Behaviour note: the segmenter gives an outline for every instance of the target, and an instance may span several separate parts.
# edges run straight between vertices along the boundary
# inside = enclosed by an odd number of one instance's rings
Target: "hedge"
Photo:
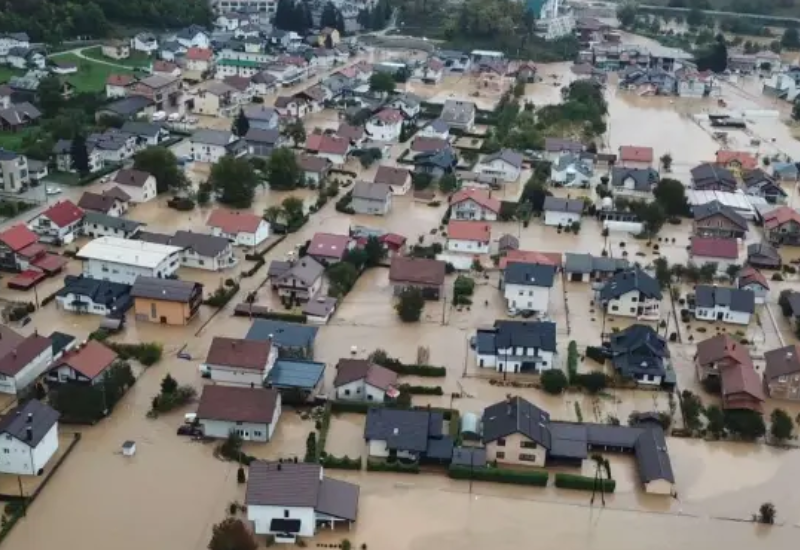
[[[420,472],[418,463],[404,464],[398,460],[394,462],[387,462],[368,459],[366,471],[406,473],[417,474]]]
[[[317,444],[317,451],[320,457],[325,456],[325,449],[328,433],[329,433],[332,405],[330,401],[327,401],[323,408],[323,414],[321,419]]]
[[[235,306],[234,316],[242,316],[266,319],[272,319],[301,324],[307,324],[307,319],[306,315],[274,311],[267,307],[259,305],[246,303],[240,303]]]
[[[117,343],[105,341],[105,345],[117,353],[120,360],[135,359],[145,366],[151,366],[158,362],[162,358],[163,348],[161,344],[157,342],[133,344]]]
[[[592,491],[595,487],[596,479],[592,477],[566,473],[555,473],[555,486],[560,488]],[[616,483],[614,479],[602,479],[602,491],[606,493],[612,493],[615,491]],[[601,485],[599,482],[597,485],[598,490],[601,489]]]
[[[491,467],[475,468],[471,468],[463,466],[451,466],[448,471],[449,478],[458,479],[471,479],[477,481],[485,481],[510,484],[529,485],[533,486],[546,487],[548,483],[549,475],[546,471],[518,471]]]
[[[346,456],[342,457],[337,457],[330,455],[321,456],[320,464],[327,468],[349,470],[361,470],[362,466],[362,458],[350,458]]]
[[[381,366],[383,366],[399,375],[405,375],[425,377],[445,377],[447,372],[446,367],[438,367],[429,365],[407,364],[393,361]]]
[[[332,412],[343,413],[352,413],[367,414],[369,409],[376,406],[375,403],[341,401],[330,401],[330,408]],[[380,403],[376,405],[380,406]]]
[[[239,284],[235,283],[233,286],[225,287],[219,287],[210,297],[203,301],[203,304],[220,309],[224,307],[236,294],[239,290]]]
[[[440,396],[445,395],[441,386],[420,386],[404,384],[401,384],[398,389],[402,392],[407,393],[411,395],[431,395]]]
[[[255,263],[249,270],[242,272],[241,276],[244,278],[251,277],[261,269],[266,263],[266,262],[263,258],[259,257],[255,262]]]

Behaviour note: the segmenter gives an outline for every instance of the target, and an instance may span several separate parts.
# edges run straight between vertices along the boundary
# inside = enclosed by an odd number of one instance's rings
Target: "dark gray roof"
[[[536,264],[512,262],[507,264],[504,274],[504,283],[549,288],[553,287],[556,270],[554,266]]]
[[[144,223],[129,219],[111,216],[95,211],[86,211],[84,215],[84,225],[95,224],[112,229],[121,229],[126,232],[132,231],[138,227],[145,225]]]
[[[621,187],[628,178],[634,179],[634,190],[645,192],[651,191],[653,186],[657,184],[659,179],[659,175],[657,171],[651,168],[636,168],[614,167],[612,170],[611,182],[612,186]]]
[[[366,440],[386,441],[388,449],[408,451],[419,453],[426,452],[430,430],[431,413],[424,410],[415,410],[393,409],[378,407],[369,409],[366,422],[364,436]]]
[[[434,132],[441,133],[448,131],[450,129],[448,124],[444,121],[440,119],[436,119],[428,125]]]
[[[588,441],[587,430],[588,426],[584,424],[561,422],[550,422],[551,446],[548,452],[549,456],[562,459],[585,459],[588,455]]]
[[[273,260],[269,265],[267,274],[269,278],[274,278],[280,276],[291,268],[291,262],[282,260]]]
[[[76,338],[73,336],[59,331],[55,331],[48,336],[48,338],[52,343],[52,351],[54,356],[67,348]]]
[[[294,388],[304,390],[313,390],[319,383],[323,376],[325,369],[325,363],[284,358],[276,360],[266,379],[267,383],[277,388]]]
[[[714,184],[733,190],[737,187],[736,179],[728,169],[709,163],[705,163],[696,167],[691,170],[691,175],[695,188],[702,188],[709,185]]]
[[[666,371],[665,361],[670,355],[666,340],[662,337],[651,327],[646,325],[637,324],[612,334],[610,341],[610,347],[612,355],[612,362],[615,368],[624,377],[634,377],[643,375],[664,376]]]
[[[570,199],[548,196],[545,199],[543,209],[546,211],[569,212],[574,213],[582,213],[585,207],[585,202],[580,199]]]
[[[730,207],[716,200],[695,206],[692,209],[695,221],[700,221],[713,216],[720,215],[726,218],[741,229],[746,231],[748,227],[746,219],[740,214]]]
[[[325,270],[324,266],[318,262],[313,258],[309,256],[305,256],[294,263],[289,270],[280,275],[276,279],[278,280],[291,277],[301,282],[307,287],[311,287],[323,274]]]
[[[482,467],[486,466],[486,451],[484,448],[464,447],[455,447],[453,451],[451,464],[455,466],[478,467]]]
[[[200,233],[195,233],[190,231],[178,230],[168,244],[177,246],[193,250],[199,255],[207,257],[214,257],[231,247],[230,241],[226,238]]]
[[[257,319],[253,323],[245,338],[249,340],[256,340],[265,341],[272,337],[273,342],[277,347],[296,348],[311,346],[316,338],[318,328],[315,327],[273,320],[261,319]]]
[[[496,160],[501,160],[517,168],[521,168],[523,161],[523,155],[520,153],[511,149],[502,149],[496,153],[486,156],[481,162],[481,164],[486,164]]]
[[[163,125],[153,123],[137,121],[126,121],[119,131],[139,136],[157,137],[163,128]]]
[[[312,298],[302,307],[302,313],[306,315],[323,317],[331,314],[335,310],[338,300],[333,297],[317,296]]]
[[[495,331],[495,343],[496,349],[503,349],[511,347],[536,347],[545,351],[556,352],[556,323],[548,322],[524,321],[513,321],[499,320],[494,323]]]
[[[753,313],[755,309],[755,296],[753,292],[749,290],[726,287],[719,287],[707,285],[698,285],[695,290],[696,300],[696,306],[706,308],[712,308],[716,306],[727,307],[732,311],[747,313]]]
[[[491,442],[516,434],[522,434],[538,444],[548,449],[551,447],[551,435],[549,429],[550,417],[548,413],[519,396],[496,403],[484,409],[482,420],[483,433],[482,435],[484,443]]]
[[[89,298],[95,303],[104,305],[109,308],[124,312],[132,306],[132,301],[130,297],[130,285],[78,276],[73,276],[67,275],[64,279],[64,287],[57,292],[57,296],[62,297],[72,294],[76,296]]]
[[[575,153],[581,153],[585,148],[584,144],[569,139],[553,138],[545,138],[545,151],[550,152],[560,152],[567,151]]]
[[[101,111],[109,111],[119,115],[127,117],[138,113],[154,103],[152,100],[143,96],[130,96],[111,103],[102,107]]]
[[[748,245],[747,251],[748,257],[758,256],[775,261],[777,263],[781,263],[781,256],[775,248],[767,243],[761,242],[763,243],[755,243]]]
[[[201,129],[194,132],[191,137],[191,141],[194,143],[198,143],[217,146],[227,146],[231,141],[232,135],[230,131],[223,130]]]
[[[162,300],[188,303],[198,287],[202,289],[202,285],[196,282],[180,280],[138,276],[131,290],[131,296],[138,297]]]
[[[385,202],[391,194],[391,189],[389,185],[381,183],[375,183],[360,181],[354,185],[351,197],[365,200]]]
[[[649,298],[662,299],[662,294],[658,281],[640,269],[636,268],[615,274],[609,279],[600,291],[601,300],[606,301],[617,298],[634,290],[637,290]]]
[[[450,461],[452,458],[454,442],[452,437],[449,436],[445,436],[440,438],[428,438],[427,446],[425,453],[426,458],[437,460]]]
[[[617,271],[627,269],[629,265],[628,260],[621,258],[615,258],[596,256],[589,254],[572,253],[566,252],[565,257],[564,270],[568,273],[592,273],[596,272],[607,273],[613,273]]]
[[[635,450],[640,478],[644,484],[654,480],[665,480],[671,483],[675,482],[674,476],[663,430],[657,426],[646,426],[636,441]]]
[[[0,421],[0,432],[11,436],[31,447],[36,447],[48,432],[58,421],[60,414],[49,406],[37,400],[33,399],[11,409]]]
[[[319,490],[316,507],[317,512],[346,520],[353,521],[357,519],[358,504],[360,489],[357,485],[331,478],[323,477]]]
[[[257,128],[250,128],[244,138],[247,142],[261,143],[275,145],[280,139],[280,131],[276,129],[265,130]]]
[[[496,331],[493,329],[485,330],[487,329],[478,329],[476,332],[476,343],[475,348],[477,353],[481,355],[494,355],[497,349],[496,344]]]

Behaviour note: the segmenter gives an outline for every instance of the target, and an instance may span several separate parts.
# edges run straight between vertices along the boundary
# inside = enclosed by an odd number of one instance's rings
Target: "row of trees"
[[[314,28],[311,7],[309,2],[302,0],[279,0],[276,7],[275,17],[273,23],[276,28],[286,31],[294,31],[301,35],[305,35],[308,30]]]

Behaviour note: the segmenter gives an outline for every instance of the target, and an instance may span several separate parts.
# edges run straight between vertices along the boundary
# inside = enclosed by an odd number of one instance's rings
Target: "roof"
[[[421,453],[427,449],[428,438],[431,430],[431,419],[437,414],[440,418],[442,413],[432,413],[425,410],[417,410],[395,409],[379,407],[373,407],[368,410],[364,434],[364,438],[368,441],[385,441],[389,450],[400,450]]]
[[[4,433],[15,438],[31,447],[36,447],[44,437],[57,422],[60,416],[58,412],[47,405],[35,399],[32,399],[9,410],[7,414],[0,420],[0,433]]]
[[[171,255],[181,251],[180,247],[106,236],[93,240],[81,248],[76,257],[83,259],[94,259],[143,267],[155,268]]]
[[[653,148],[649,147],[635,146],[621,146],[619,149],[619,160],[625,162],[625,161],[638,162],[645,162],[649,163],[653,161],[654,157],[654,153]]]
[[[316,512],[347,520],[355,521],[357,517],[358,504],[360,489],[357,485],[331,478],[323,477],[320,485],[316,508]]]
[[[641,191],[651,191],[654,185],[658,184],[659,173],[652,168],[628,168],[616,166],[612,168],[611,181],[612,186],[620,187],[624,185],[625,181],[629,178],[633,179],[634,183],[634,190]]]
[[[130,116],[135,114],[154,104],[153,100],[147,97],[134,95],[108,104],[103,107],[102,110],[113,112],[121,116]]]
[[[501,150],[493,154],[488,155],[481,160],[481,164],[487,164],[497,160],[502,161],[518,169],[522,167],[523,159],[523,155],[516,151],[509,149],[501,149]]]
[[[339,127],[337,131],[337,135],[343,138],[347,139],[351,141],[358,141],[364,137],[364,128],[360,126],[353,126],[345,122],[342,122]]]
[[[107,307],[122,306],[126,303],[120,300],[129,300],[130,285],[86,277],[68,275],[64,277],[64,287],[57,292],[57,297],[65,297],[70,294],[80,297],[89,297],[93,302],[105,304]]]
[[[125,185],[142,188],[151,176],[152,175],[145,171],[130,169],[122,169],[117,172],[113,181],[117,184],[121,185]]]
[[[333,164],[327,158],[310,155],[299,155],[297,159],[298,165],[303,171],[307,172],[320,173],[328,169]]]
[[[646,297],[661,300],[662,296],[661,290],[659,284],[656,279],[639,269],[636,268],[617,273],[610,278],[603,287],[600,292],[601,300],[605,301],[617,298],[627,293],[635,290],[645,295]]]
[[[746,231],[748,227],[747,220],[736,211],[728,206],[724,205],[718,201],[713,201],[698,205],[693,208],[693,213],[695,221],[701,221],[708,218],[719,215],[724,217],[741,229]]]
[[[793,209],[787,206],[781,206],[770,211],[763,216],[763,221],[765,229],[774,229],[791,221],[797,224],[800,224],[800,213]]]
[[[159,124],[140,121],[126,121],[120,129],[120,132],[140,136],[157,137],[165,128]]]
[[[136,81],[136,79],[133,75],[127,74],[110,74],[106,80],[106,84],[112,86],[119,86],[124,87],[129,85]]]
[[[86,210],[102,212],[103,213],[107,213],[112,210],[116,201],[121,200],[110,194],[99,194],[91,192],[84,192],[81,197],[78,204],[79,207]]]
[[[232,141],[232,135],[230,131],[223,130],[201,129],[194,132],[191,137],[191,142],[224,147]]]
[[[295,388],[310,391],[317,387],[325,371],[325,363],[321,363],[314,361],[302,361],[298,359],[291,359],[285,358],[277,360],[270,370],[266,382],[268,384],[277,388]]]
[[[373,179],[374,183],[380,183],[400,187],[404,185],[410,176],[410,172],[406,169],[397,167],[384,166],[380,165]]]
[[[526,321],[511,321],[499,320],[494,322],[494,342],[497,350],[512,347],[540,348],[545,351],[556,352],[556,325],[552,322]]]
[[[582,199],[569,199],[550,196],[546,196],[543,207],[544,211],[566,212],[573,213],[582,213],[586,204]]]
[[[613,366],[625,377],[632,377],[644,375],[664,376],[666,369],[664,360],[670,356],[666,341],[650,325],[634,324],[618,332],[612,334],[610,338],[610,345]]]
[[[580,153],[585,150],[585,146],[581,143],[570,139],[553,138],[545,138],[545,151],[550,152],[561,152],[568,151],[574,153]]]
[[[794,375],[800,373],[800,346],[796,344],[764,352],[765,365],[764,376],[766,380],[772,380],[784,376]]]
[[[504,257],[501,258],[499,266],[503,270],[510,262],[523,263],[532,263],[560,267],[562,262],[562,258],[560,253],[549,253],[533,251],[519,250],[509,250]]]
[[[223,232],[231,234],[244,233],[255,233],[263,220],[260,216],[251,212],[236,211],[220,208],[212,211],[207,221],[208,226],[220,228]]]
[[[312,346],[318,331],[317,327],[273,320],[258,319],[254,321],[245,338],[248,340],[271,340],[276,347],[283,348],[300,348]]]
[[[691,255],[696,256],[737,260],[739,255],[737,239],[731,239],[708,237],[692,237],[691,242]]]
[[[748,245],[747,251],[748,257],[757,256],[762,256],[768,259],[771,259],[778,263],[781,263],[781,257],[776,248],[764,242],[759,243],[755,243]]]
[[[202,284],[192,281],[139,276],[134,283],[131,289],[131,297],[136,297],[166,301],[188,303],[195,293],[198,286],[202,289]]]
[[[307,253],[313,256],[317,256],[328,259],[343,259],[351,238],[347,235],[339,235],[335,234],[318,232],[314,234],[307,249]]]
[[[739,288],[753,284],[757,284],[769,291],[770,286],[766,277],[766,276],[757,269],[751,266],[746,266],[738,273],[738,284]]]
[[[247,119],[270,122],[279,115],[276,110],[270,107],[262,105],[253,104],[242,107]]]
[[[720,150],[716,154],[716,163],[724,165],[728,165],[731,163],[738,163],[745,169],[753,169],[757,167],[758,163],[755,156],[747,152],[742,151]]]
[[[446,266],[445,262],[439,260],[422,258],[417,258],[402,256],[394,256],[391,261],[389,280],[395,282],[441,286],[444,282],[446,271]]]
[[[743,289],[705,285],[699,285],[695,288],[696,302],[697,307],[707,308],[722,307],[727,307],[732,311],[747,313],[754,313],[755,309],[755,296],[752,291]]]
[[[444,121],[440,119],[435,119],[426,126],[426,128],[431,128],[434,132],[441,133],[449,132],[450,128],[448,124]]]
[[[508,263],[504,272],[504,282],[506,285],[511,284],[549,288],[553,286],[556,272],[556,268],[552,266],[538,264],[520,263]]]
[[[395,385],[398,377],[396,373],[384,367],[365,359],[348,359],[340,359],[337,365],[337,373],[333,384],[335,388],[363,379],[369,385],[384,391]]]
[[[267,130],[256,128],[249,128],[247,133],[244,137],[245,140],[249,142],[270,144],[271,145],[275,145],[280,141],[281,135],[279,129],[267,129]]]
[[[323,134],[319,142],[317,149],[320,153],[343,155],[347,153],[350,147],[350,143],[349,139],[342,137],[333,135]]]
[[[447,99],[444,103],[440,118],[448,124],[464,124],[474,117],[476,106],[473,102],[453,99]]]
[[[178,80],[177,77],[164,75],[160,74],[153,74],[139,81],[139,83],[153,89],[163,88],[174,83]]]
[[[10,348],[6,350],[4,355],[0,357],[0,374],[9,377],[14,377],[40,355],[46,350],[51,349],[52,344],[49,339],[37,334],[33,334],[15,343]]]
[[[392,193],[390,186],[382,183],[374,183],[362,181],[358,181],[354,186],[352,192],[352,197],[365,200],[381,201],[385,202]]]
[[[551,448],[551,436],[549,429],[550,417],[548,413],[523,398],[516,396],[509,399],[491,405],[484,410],[482,420],[483,431],[482,438],[485,443],[496,441],[501,438],[505,438],[515,434],[521,434],[547,449]]]
[[[455,220],[450,219],[447,228],[447,235],[448,239],[475,241],[487,243],[491,240],[491,228],[489,224],[481,221]]]
[[[120,229],[126,232],[131,231],[146,224],[126,218],[117,217],[94,211],[89,211],[84,214],[84,223],[87,225],[92,224],[96,224],[113,229]]]
[[[636,439],[635,448],[638,469],[641,481],[645,483],[656,480],[665,480],[671,483],[675,481],[674,475],[666,445],[666,441],[662,428],[654,426],[647,426]]]
[[[726,361],[730,364],[738,363],[739,364],[748,365],[752,368],[753,364],[748,347],[739,343],[730,336],[726,334],[719,334],[710,338],[704,340],[697,343],[697,352],[696,356],[697,362],[701,365],[706,365]]]
[[[189,60],[194,60],[207,61],[211,60],[213,56],[213,52],[211,49],[195,47],[192,47],[187,50],[185,54],[185,58]]]
[[[490,194],[482,190],[475,188],[462,188],[453,195],[450,200],[451,205],[453,205],[470,200],[483,207],[493,212],[498,213],[500,210],[500,201],[492,198]]]
[[[38,242],[38,236],[24,224],[17,224],[0,233],[0,241],[14,252],[18,252],[30,245]]]
[[[285,279],[295,279],[299,281],[307,287],[311,287],[324,273],[325,269],[323,265],[310,256],[306,256],[301,258],[288,267],[290,268],[276,277],[276,282]]]
[[[397,124],[401,123],[404,119],[402,112],[396,109],[385,108],[375,114],[372,118],[376,119],[386,124]]]
[[[127,202],[131,200],[131,197],[123,190],[119,186],[115,186],[102,192],[103,197],[110,197],[118,200],[122,202]]]
[[[68,366],[88,379],[92,380],[102,373],[116,361],[118,356],[115,352],[101,343],[95,340],[88,340],[84,345],[76,347],[64,354],[60,360],[50,370],[56,369],[60,366],[64,365]]]
[[[484,467],[487,463],[486,451],[484,448],[468,447],[455,447],[453,450],[451,465],[455,466],[478,467]]]
[[[197,409],[197,418],[203,420],[218,420],[230,422],[246,422],[264,424],[270,424],[275,420],[274,413],[279,396],[276,389],[239,387],[218,385],[205,385],[203,389]]]
[[[207,364],[242,369],[247,369],[261,371],[266,369],[272,346],[269,340],[256,340],[221,337],[213,337],[205,362]]]
[[[54,356],[62,352],[75,341],[75,337],[71,335],[61,332],[55,331],[50,334],[48,338],[52,341],[52,350]]]
[[[413,139],[410,147],[411,151],[418,152],[431,152],[444,150],[450,148],[450,145],[448,141],[444,139],[435,137],[419,136],[415,136]]]
[[[713,184],[731,189],[732,190],[738,186],[735,178],[729,170],[723,167],[708,163],[704,163],[699,165],[691,170],[691,176],[695,187],[704,187]]]
[[[606,273],[612,273],[629,268],[629,262],[621,258],[614,258],[599,256],[594,256],[590,254],[571,253],[567,252],[565,256],[564,271],[568,273],[584,273],[584,274],[597,272]]]

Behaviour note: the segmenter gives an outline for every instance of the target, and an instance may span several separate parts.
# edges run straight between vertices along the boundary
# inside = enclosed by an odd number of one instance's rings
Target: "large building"
[[[182,247],[166,245],[106,236],[95,239],[83,247],[76,256],[83,261],[83,275],[90,278],[132,285],[139,276],[162,278],[167,278],[174,274],[180,266],[180,255]]]

